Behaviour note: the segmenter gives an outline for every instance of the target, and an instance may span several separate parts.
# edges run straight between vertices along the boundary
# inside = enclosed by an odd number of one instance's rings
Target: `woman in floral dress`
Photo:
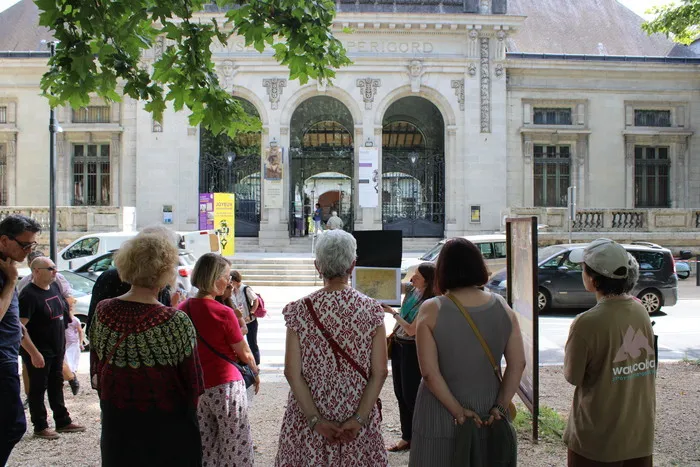
[[[380,428],[381,412],[378,397],[387,375],[386,334],[383,323],[383,309],[377,301],[365,296],[348,286],[348,278],[355,264],[356,252],[356,240],[344,230],[334,230],[325,233],[318,241],[316,253],[316,268],[324,278],[324,288],[298,301],[288,304],[283,311],[287,328],[285,363],[285,374],[291,388],[281,430],[276,465],[282,467],[315,466],[387,466],[387,457]]]

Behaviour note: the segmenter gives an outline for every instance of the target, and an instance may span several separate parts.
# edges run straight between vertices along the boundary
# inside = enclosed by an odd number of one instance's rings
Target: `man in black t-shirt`
[[[40,257],[31,262],[32,283],[26,286],[19,295],[20,320],[27,328],[29,342],[23,344],[21,354],[29,375],[29,409],[35,437],[47,439],[56,439],[61,432],[74,432],[85,431],[84,427],[73,423],[65,406],[63,394],[63,376],[62,371],[65,348],[65,331],[67,324],[71,319],[66,302],[59,287],[55,281],[57,269],[51,258]],[[44,397],[45,392],[48,392],[49,403],[53,412],[56,430],[51,430],[48,426]],[[27,350],[33,346],[40,354],[32,356]]]

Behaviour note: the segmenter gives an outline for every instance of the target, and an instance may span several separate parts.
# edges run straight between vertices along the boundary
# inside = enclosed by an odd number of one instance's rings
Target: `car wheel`
[[[662,301],[661,297],[659,293],[653,290],[645,290],[638,295],[638,297],[650,315],[660,310]]]
[[[84,351],[89,351],[89,340],[87,336],[86,328],[87,324],[87,316],[83,315],[75,315],[75,319],[76,317],[80,322],[81,327],[83,331],[84,337]]]
[[[551,307],[551,297],[548,291],[543,288],[539,288],[537,297],[538,303],[537,302],[539,312],[540,314],[548,311]]]
[[[682,280],[688,279],[690,276],[690,272],[688,271],[684,272],[681,272],[677,273],[677,277]]]

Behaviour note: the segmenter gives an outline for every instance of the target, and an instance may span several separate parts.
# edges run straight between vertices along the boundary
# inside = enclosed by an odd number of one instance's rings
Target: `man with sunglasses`
[[[32,261],[30,267],[32,271],[32,282],[23,289],[19,296],[20,321],[26,326],[28,333],[20,354],[29,374],[29,409],[34,430],[34,436],[43,439],[55,439],[59,437],[58,433],[68,433],[85,431],[84,427],[73,423],[65,406],[63,394],[63,363],[66,343],[65,330],[71,319],[68,305],[56,281],[57,269],[52,260],[46,257],[38,257]],[[47,392],[56,427],[55,431],[49,428],[44,398]]]
[[[36,246],[36,237],[42,228],[35,220],[22,215],[11,215],[0,221],[0,399],[2,406],[0,413],[0,466],[5,466],[13,448],[22,437],[26,429],[26,422],[20,392],[20,384],[18,372],[18,354],[23,332],[19,317],[18,297],[15,290],[18,274],[16,263],[24,261],[28,253]]]

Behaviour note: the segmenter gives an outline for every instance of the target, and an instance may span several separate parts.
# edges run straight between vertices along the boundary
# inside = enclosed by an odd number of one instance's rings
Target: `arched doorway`
[[[209,130],[202,128],[200,132],[200,176],[199,189],[200,193],[210,193],[219,192],[235,194],[235,235],[239,237],[257,237],[260,229],[261,189],[260,175],[261,157],[261,132],[239,133],[233,139],[225,134],[214,136]],[[237,97],[247,114],[259,118],[259,113],[249,101]]]
[[[351,231],[354,220],[352,197],[354,165],[354,154],[352,130],[354,128],[352,116],[347,107],[335,98],[324,96],[317,96],[304,101],[294,112],[291,119],[291,145],[290,149],[291,179],[290,235],[295,236],[308,235],[308,218],[313,211],[316,203],[321,204],[323,223],[327,220],[332,211],[336,211],[343,221],[345,230]]]
[[[420,97],[410,96],[398,100],[387,109],[383,121],[382,154],[382,201],[383,229],[388,230],[401,230],[404,237],[440,237],[444,236],[445,210],[444,135],[444,122],[441,114],[435,105],[426,99]]]

